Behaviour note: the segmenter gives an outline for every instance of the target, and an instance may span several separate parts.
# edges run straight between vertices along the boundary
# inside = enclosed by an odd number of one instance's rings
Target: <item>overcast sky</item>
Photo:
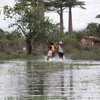
[[[72,15],[73,25],[73,29],[76,30],[84,29],[87,25],[87,24],[92,22],[99,23],[100,23],[100,20],[95,18],[96,16],[96,15],[100,14],[100,0],[78,0],[80,1],[84,1],[85,3],[86,10],[85,10],[78,8],[77,7],[72,9]],[[14,21],[10,20],[3,20],[3,16],[1,13],[0,18],[0,28],[4,29],[5,30],[9,30],[7,31],[12,30],[7,28],[8,24],[9,24]],[[52,22],[59,22],[59,15],[55,13],[49,13],[44,15],[49,16],[50,19],[54,21]],[[6,5],[11,5],[11,6],[14,4],[14,0],[1,0],[0,2],[0,6],[4,5],[8,4]],[[64,15],[64,27],[66,31],[68,28],[68,12],[65,12]]]

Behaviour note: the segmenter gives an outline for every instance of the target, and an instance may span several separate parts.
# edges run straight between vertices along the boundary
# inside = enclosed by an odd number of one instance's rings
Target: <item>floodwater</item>
[[[12,61],[0,61],[0,100],[100,100],[100,62],[94,61],[84,61],[78,60],[80,61],[75,61],[67,59],[65,59],[62,61],[56,59],[56,60],[48,62],[46,59],[42,59],[40,60],[34,60],[24,61],[20,60]]]

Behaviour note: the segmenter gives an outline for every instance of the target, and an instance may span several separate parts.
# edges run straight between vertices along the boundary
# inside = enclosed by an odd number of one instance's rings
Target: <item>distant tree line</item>
[[[3,52],[7,50],[8,49],[23,49],[21,48],[25,47],[25,40],[24,36],[20,36],[20,34],[15,31],[11,32],[12,33],[2,30],[1,28],[0,31],[0,52]]]

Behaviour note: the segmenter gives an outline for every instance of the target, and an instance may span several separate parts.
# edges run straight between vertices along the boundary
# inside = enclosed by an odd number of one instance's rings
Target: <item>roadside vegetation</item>
[[[80,44],[79,39],[84,36],[85,36],[85,34],[80,32],[83,32],[83,30],[78,32],[74,32],[74,35],[70,36],[67,35],[67,33],[61,34],[63,33],[57,33],[48,35],[47,42],[46,41],[44,45],[43,45],[40,43],[36,43],[32,44],[34,48],[33,47],[32,52],[29,56],[29,54],[27,54],[26,48],[25,39],[24,37],[19,35],[18,33],[14,32],[11,33],[5,32],[2,29],[0,32],[0,60],[6,60],[13,59],[11,60],[20,59],[35,59],[42,58],[47,55],[49,42],[51,41],[56,45],[54,46],[58,46],[58,43],[60,40],[63,41],[64,49],[64,55],[67,59],[80,60],[100,60],[100,48],[97,47],[93,48],[88,47],[84,47]],[[56,56],[57,54],[57,49],[56,51]],[[87,37],[87,34],[86,35]]]
[[[80,60],[100,60],[100,48],[95,47],[97,48],[84,47],[80,44],[79,39],[84,36],[95,36],[100,37],[100,24],[91,22],[86,26],[86,28],[81,30],[75,31],[72,28],[72,23],[71,8],[74,7],[78,6],[83,9],[85,9],[85,4],[86,3],[75,0],[69,1],[71,0],[61,0],[60,4],[58,1],[59,0],[51,0],[50,2],[46,2],[46,0],[43,0],[41,2],[38,0],[26,0],[28,1],[22,0],[15,0],[15,5],[12,7],[11,7],[7,5],[4,6],[3,9],[4,18],[5,20],[9,18],[14,20],[16,21],[9,25],[9,29],[10,27],[14,27],[14,30],[11,32],[7,32],[4,30],[0,29],[0,60],[17,59],[33,59],[42,58],[42,57],[47,55],[48,50],[48,46],[50,42],[53,42],[57,48],[59,40],[60,41],[63,41],[64,49],[64,53],[65,57],[69,59]],[[50,11],[58,13],[60,16],[60,23],[53,23],[48,17],[44,17],[44,11]],[[67,32],[64,32],[63,19],[63,12],[65,11],[68,10],[69,12],[69,28]],[[100,19],[100,15],[97,15],[96,18]],[[61,8],[59,11],[58,8]],[[57,50],[56,53],[57,55]],[[37,5],[38,3],[38,7]],[[16,26],[16,30],[15,28]]]

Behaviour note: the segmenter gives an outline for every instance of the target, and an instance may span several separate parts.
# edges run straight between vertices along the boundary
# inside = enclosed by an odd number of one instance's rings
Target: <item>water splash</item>
[[[47,60],[47,56],[44,56],[44,58],[40,60],[37,61],[44,62],[60,62],[70,64],[100,64],[100,61],[96,61],[86,60],[74,60],[67,58],[64,56],[63,59],[62,59],[57,56],[53,57],[55,58],[49,58],[51,59]]]
[[[51,57],[48,61],[47,58],[48,57],[44,56],[44,61],[49,62],[64,62],[69,60],[65,58],[65,57],[64,55],[63,59],[58,57],[59,56],[56,56],[52,58]]]

